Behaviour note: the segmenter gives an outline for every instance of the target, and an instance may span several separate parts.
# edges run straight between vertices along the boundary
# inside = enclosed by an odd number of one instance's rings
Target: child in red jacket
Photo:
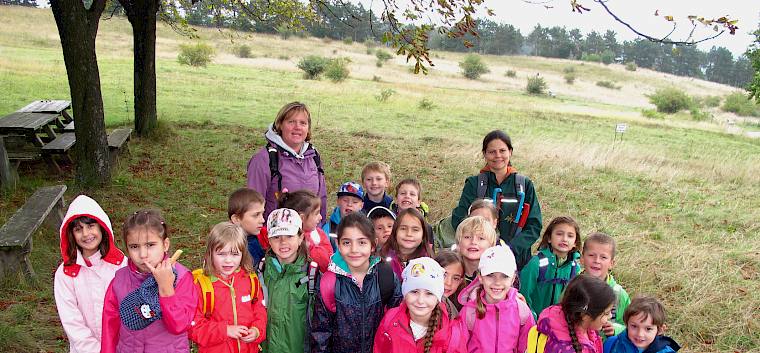
[[[422,353],[467,352],[468,333],[461,320],[450,320],[444,303],[440,302],[444,293],[444,269],[434,260],[428,257],[423,257],[410,260],[403,272],[403,278],[402,291],[405,297],[400,306],[389,310],[385,315],[376,334],[374,342],[374,352],[404,353],[409,352]]]
[[[203,268],[193,271],[196,290],[199,294],[198,304],[190,334],[190,339],[197,344],[201,353],[219,352],[252,353],[259,353],[259,345],[265,338],[265,331],[267,319],[265,309],[262,303],[263,296],[259,280],[252,266],[251,256],[247,249],[246,235],[242,228],[230,222],[222,222],[213,227],[208,237]]]

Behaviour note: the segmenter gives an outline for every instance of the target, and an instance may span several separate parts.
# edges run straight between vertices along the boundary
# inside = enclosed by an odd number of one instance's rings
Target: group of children
[[[519,273],[513,252],[498,238],[496,208],[487,200],[477,200],[470,208],[470,216],[456,228],[456,244],[451,250],[435,248],[431,226],[424,220],[428,208],[420,201],[421,187],[416,179],[405,179],[396,186],[396,201],[385,193],[391,181],[388,165],[375,161],[362,170],[362,184],[344,182],[337,194],[337,207],[322,228],[321,199],[311,191],[301,190],[280,193],[277,208],[264,219],[265,200],[256,190],[244,188],[231,193],[228,205],[229,220],[213,226],[207,238],[202,267],[192,271],[176,262],[178,254],[169,258],[169,226],[156,210],[140,210],[126,218],[121,235],[127,257],[117,247],[109,217],[95,201],[83,194],[72,201],[60,230],[63,262],[55,274],[55,295],[61,322],[69,339],[71,352],[190,352],[190,340],[196,344],[199,352],[523,352],[650,353],[678,351],[679,346],[663,334],[666,312],[656,299],[641,296],[632,301],[611,275],[616,249],[613,237],[595,232],[582,241],[579,226],[571,217],[557,217],[547,225],[537,253]]]

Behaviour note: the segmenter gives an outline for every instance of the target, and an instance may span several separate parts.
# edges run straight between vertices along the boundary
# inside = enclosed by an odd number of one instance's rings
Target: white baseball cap
[[[426,289],[435,295],[440,301],[444,293],[444,269],[434,259],[427,257],[420,257],[409,261],[402,274],[403,281],[402,286],[402,294],[405,295],[409,292],[416,289]]]
[[[486,249],[481,256],[478,268],[481,275],[488,275],[496,272],[500,272],[512,278],[515,274],[517,269],[514,255],[509,247],[497,245],[493,247]]]
[[[266,224],[268,236],[269,238],[278,236],[289,235],[297,235],[302,227],[302,221],[300,215],[295,210],[286,208],[279,208],[281,209],[276,209],[269,214]]]

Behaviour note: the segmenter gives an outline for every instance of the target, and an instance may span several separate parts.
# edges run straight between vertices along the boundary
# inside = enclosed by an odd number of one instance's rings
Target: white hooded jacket
[[[126,265],[126,259],[121,251],[115,245],[110,219],[96,201],[81,194],[70,205],[60,229],[60,244],[63,262],[56,271],[54,281],[54,293],[60,320],[70,343],[70,353],[78,353],[101,352],[101,323],[105,292],[118,269]],[[71,221],[84,216],[95,219],[105,231],[100,242],[109,241],[109,249],[105,256],[99,251],[86,259],[80,250],[76,250],[76,259],[70,259],[68,249],[76,244],[69,244],[67,233]]]

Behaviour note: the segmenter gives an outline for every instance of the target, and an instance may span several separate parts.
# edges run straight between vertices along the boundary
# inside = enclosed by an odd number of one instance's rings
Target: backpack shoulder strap
[[[487,197],[486,196],[488,185],[488,174],[484,172],[478,175],[477,182],[477,190],[476,199],[479,199]]]
[[[386,307],[388,306],[392,298],[395,288],[394,277],[394,273],[392,268],[385,261],[381,261],[377,264],[378,268],[378,280],[382,303]]]
[[[528,336],[526,353],[543,353],[546,342],[546,335],[541,334],[537,330],[537,326],[533,326],[530,330]]]
[[[539,271],[537,279],[537,282],[544,282],[546,279],[546,274],[549,262],[549,260],[540,250],[537,254],[539,261],[538,267]]]
[[[320,282],[320,294],[323,302],[328,311],[334,313],[336,312],[335,289],[336,278],[335,273],[329,270],[322,274]]]
[[[320,155],[316,148],[313,147],[313,144],[310,143],[308,149],[312,149],[313,150],[315,154],[314,158],[317,169],[319,173],[320,174],[324,175],[324,172]]]
[[[213,312],[214,306],[214,293],[213,286],[211,282],[210,278],[203,273],[203,269],[197,269],[192,271],[194,282],[199,284],[201,288],[203,304],[202,311],[207,318]]]
[[[266,147],[268,152],[269,158],[269,163],[270,175],[272,179],[277,178],[278,182],[278,188],[277,193],[281,192],[282,188],[282,176],[279,171],[279,150],[274,144],[268,143]]]
[[[258,276],[254,270],[253,272],[249,273],[249,277],[251,282],[251,304],[254,304],[258,298],[257,297],[258,288],[260,287],[260,281]]]

